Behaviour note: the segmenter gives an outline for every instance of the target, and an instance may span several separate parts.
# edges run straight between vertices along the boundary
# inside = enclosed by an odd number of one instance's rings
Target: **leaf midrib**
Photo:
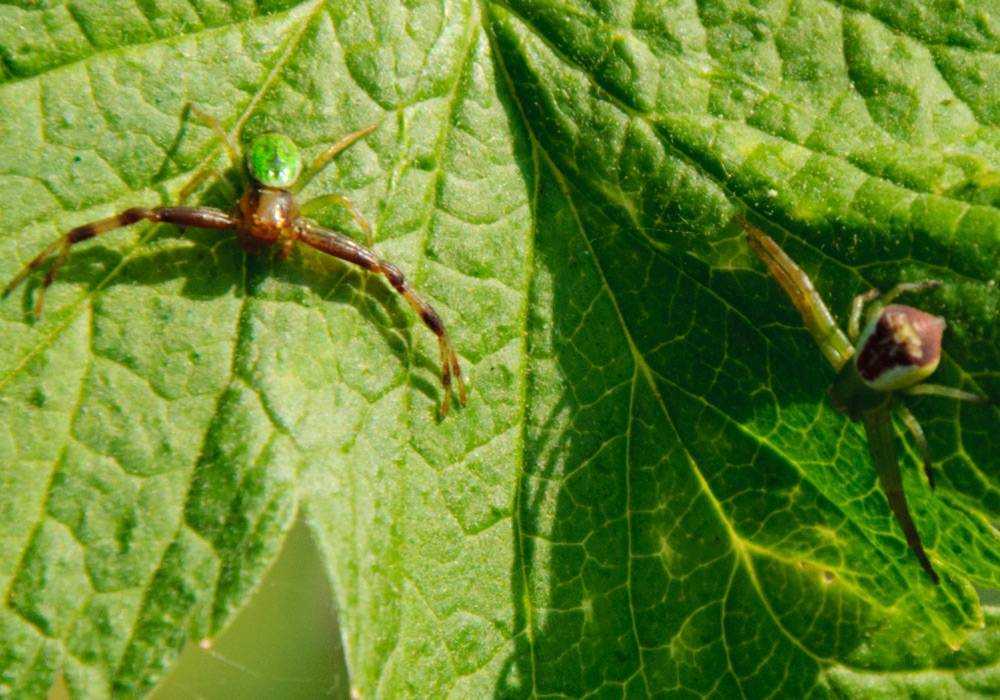
[[[680,436],[658,390],[650,375],[644,358],[636,346],[619,307],[616,295],[612,292],[590,240],[586,235],[581,235],[594,261],[604,290],[613,306],[634,363],[633,392],[638,373],[642,372],[679,444],[682,448],[694,475],[726,531],[737,559],[742,562],[753,583],[758,596],[776,625],[792,644],[798,647],[811,658],[819,659],[814,652],[806,648],[784,628],[764,596],[752,566],[742,549],[742,541],[732,529],[728,520]],[[511,97],[515,101],[532,144],[533,151],[543,155],[550,170],[558,178],[560,190],[571,211],[579,231],[584,231],[575,206],[566,188],[565,179],[539,142],[517,93],[512,91]],[[507,83],[512,89],[513,83],[491,31],[487,30],[498,66],[503,72]],[[530,627],[531,619],[530,608],[532,601],[528,595],[528,637],[531,653],[533,690],[536,689],[534,674],[534,634]],[[641,643],[633,624],[634,643],[641,649]],[[635,613],[630,597],[629,609],[634,622]],[[519,543],[523,548],[523,535]],[[478,0],[482,3],[491,0]]]
[[[541,145],[533,130],[518,96],[515,91],[511,96],[517,105],[534,148],[543,155],[549,168],[558,181],[563,196],[571,210],[578,229],[593,258],[605,292],[612,303],[638,372],[642,372],[662,411],[665,419],[670,426],[679,445],[684,443],[653,377],[658,375],[676,389],[686,394],[690,393],[653,371],[634,342],[627,324],[590,240],[583,232],[584,228],[572,198],[568,183],[552,158]],[[761,585],[747,550],[749,549],[772,557],[771,550],[744,539],[734,530],[726,514],[700,469],[696,461],[685,446],[684,453],[695,477],[728,534],[733,551],[744,567],[754,586],[756,593],[776,626],[791,643],[823,666],[833,661],[820,655],[809,648],[785,627],[773,608]],[[743,314],[701,281],[680,270],[668,258],[667,262],[681,275],[688,279],[714,297],[727,308],[735,313],[759,333],[755,326],[749,323]],[[513,84],[500,53],[495,47],[492,32],[488,32],[498,65],[504,73],[508,86]],[[845,513],[845,521],[849,522],[870,541],[867,532]],[[727,421],[738,426],[742,432],[746,433],[745,429],[728,414],[718,411]],[[859,598],[868,602],[874,607],[886,609],[876,601],[859,594]],[[788,463],[793,465],[803,478],[807,476],[794,461],[786,459]],[[899,571],[901,562],[890,559],[890,565]],[[778,454],[783,456],[782,452],[768,442],[768,446]],[[823,495],[824,499],[836,506],[836,502]],[[932,623],[937,627],[941,626],[931,615]],[[853,584],[846,587],[857,592]],[[770,345],[769,339],[761,333],[765,341]],[[635,612],[630,605],[630,614],[634,616]],[[533,641],[533,636],[529,634],[529,641]],[[776,557],[784,562],[785,557]],[[750,435],[757,440],[760,436]],[[723,187],[729,196],[728,188]]]
[[[730,201],[738,203],[744,210],[753,212],[770,226],[792,236],[803,245],[863,282],[867,288],[876,288],[875,284],[862,275],[859,268],[852,267],[819,248],[812,242],[790,231],[750,204],[709,168],[700,164],[696,156],[689,153],[669,139],[657,139],[665,150],[694,170],[706,177],[722,191]],[[655,126],[663,124],[649,114],[638,110],[624,103],[599,84],[589,72],[571,57],[566,55],[504,0],[480,0],[497,6],[508,12],[538,40],[544,44],[561,61],[585,77],[596,91],[617,108],[650,126],[656,134]],[[653,251],[665,253],[665,244],[650,237],[645,228],[639,222],[631,205],[600,187],[603,193],[627,212],[635,230]],[[917,196],[933,196],[955,202],[965,208],[962,218],[975,207],[1000,212],[1000,207],[987,207],[930,193],[913,190],[902,184],[868,172],[852,163],[850,164],[871,179],[882,181],[905,190]],[[762,134],[766,137],[786,142],[821,156],[842,160],[839,156],[819,152],[806,146],[787,141],[739,121],[716,118],[720,121],[736,124]],[[741,311],[699,280],[685,275],[739,316],[755,331],[760,331]],[[950,356],[947,350],[942,350],[942,354],[977,389],[982,389],[969,372]],[[947,268],[950,274],[981,283],[989,283],[993,280],[980,280]],[[939,264],[912,258],[908,258],[932,269],[940,268]],[[528,124],[527,117],[521,108],[522,118]],[[499,53],[494,45],[493,53],[496,57]],[[498,57],[498,64],[504,64]]]

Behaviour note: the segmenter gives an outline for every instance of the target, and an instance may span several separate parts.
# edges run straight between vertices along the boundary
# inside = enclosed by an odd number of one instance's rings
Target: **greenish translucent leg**
[[[921,292],[936,288],[942,285],[941,280],[924,280],[926,281],[899,283],[882,297],[882,303],[886,305],[890,304],[903,293],[914,292]]]
[[[375,244],[371,225],[352,201],[344,195],[336,194],[328,194],[317,197],[302,204],[300,209],[303,215],[309,217],[310,211],[314,211],[326,204],[330,204],[344,208],[349,212],[355,222],[365,235],[366,244],[369,248]]]
[[[294,193],[298,193],[317,175],[328,165],[331,160],[344,150],[372,132],[378,127],[377,123],[368,126],[346,135],[322,152],[304,171],[296,183],[290,190]]]
[[[852,342],[856,342],[860,334],[860,321],[864,305],[869,302],[879,297],[880,293],[878,289],[872,289],[864,293],[855,296],[852,302],[848,325],[848,336]]]
[[[896,452],[890,412],[886,408],[865,413],[864,422],[870,451],[875,465],[879,480],[891,510],[905,535],[906,542],[933,583],[938,584],[939,578],[925,551],[918,531],[910,513],[904,491],[901,473]]]
[[[232,164],[240,174],[243,185],[247,186],[246,174],[238,149],[218,120],[193,105],[188,105],[188,111],[199,120],[211,128],[222,141]],[[183,203],[210,175],[217,174],[214,168],[207,164],[196,172],[194,176],[183,186],[178,195],[178,200]]]
[[[771,275],[784,290],[800,314],[806,327],[826,358],[835,369],[839,370],[853,354],[854,350],[850,342],[837,325],[832,315],[806,274],[768,235],[739,216],[738,222],[748,235],[748,245],[767,267]]]
[[[919,282],[909,282],[897,284],[887,293],[883,295],[876,288],[855,297],[852,303],[848,326],[848,336],[852,341],[856,341],[860,334],[860,324],[863,308],[866,303],[879,299],[880,303],[871,309],[868,315],[869,321],[877,315],[879,310],[890,304],[902,294],[910,292],[919,292],[938,287],[943,283],[939,280],[928,280]]]
[[[932,489],[936,486],[932,466],[932,460],[929,446],[922,428],[916,418],[908,408],[899,403],[898,410],[901,418],[904,424],[910,432],[916,443],[922,459],[924,469],[929,485]]]
[[[965,402],[980,403],[990,403],[990,399],[986,397],[957,389],[956,388],[935,384],[921,383],[902,391],[912,395],[926,395],[943,397]]]

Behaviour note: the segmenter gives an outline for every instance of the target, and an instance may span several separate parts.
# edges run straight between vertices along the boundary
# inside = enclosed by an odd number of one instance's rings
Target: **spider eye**
[[[247,157],[247,167],[252,178],[265,187],[286,188],[295,183],[302,169],[301,155],[297,147],[289,137],[276,133],[268,133],[256,137],[252,142]]]
[[[915,385],[934,372],[940,360],[942,336],[946,326],[944,319],[908,306],[900,305],[888,305],[868,325],[860,338],[855,356],[858,373],[870,387],[879,391],[894,391]]]

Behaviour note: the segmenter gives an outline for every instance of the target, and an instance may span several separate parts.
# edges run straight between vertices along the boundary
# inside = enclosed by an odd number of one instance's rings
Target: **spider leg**
[[[943,385],[924,383],[920,383],[902,391],[912,395],[928,395],[954,399],[959,401],[975,403],[993,403],[990,398]]]
[[[870,452],[873,458],[879,480],[891,510],[902,530],[908,545],[933,583],[938,584],[939,578],[923,547],[920,536],[908,508],[896,451],[889,408],[885,407],[864,414],[864,421]]]
[[[784,290],[801,315],[804,323],[826,358],[834,368],[839,370],[853,354],[853,348],[836,323],[832,315],[806,274],[780,247],[772,238],[740,216],[737,221],[747,233],[749,246],[767,267],[770,273]]]
[[[891,303],[902,294],[912,292],[920,292],[935,288],[943,283],[939,280],[927,280],[923,281],[899,283],[883,296],[876,288],[857,296],[853,300],[848,330],[848,334],[852,341],[856,341],[860,333],[860,322],[863,304],[878,299],[879,303],[873,306],[866,317],[869,322],[878,315],[879,311]]]
[[[118,228],[128,226],[142,220],[211,229],[228,229],[238,225],[239,221],[223,211],[205,207],[158,207],[154,208],[130,208],[116,215],[74,228],[52,243],[25,265],[7,285],[0,296],[6,297],[34,270],[56,253],[55,259],[46,274],[42,286],[37,295],[34,311],[36,317],[41,316],[46,290],[53,282],[59,270],[66,260],[73,245]]]
[[[856,342],[860,334],[860,320],[862,315],[862,311],[865,304],[879,297],[880,291],[874,288],[866,292],[855,296],[852,302],[848,325],[848,337],[852,342]]]
[[[943,284],[940,280],[933,279],[916,282],[909,282],[899,283],[882,297],[883,304],[887,305],[893,302],[899,296],[904,293],[925,291],[939,287]]]
[[[309,216],[309,212],[325,203],[329,203],[346,209],[351,215],[355,222],[363,232],[365,234],[366,244],[369,247],[373,246],[374,242],[372,227],[359,210],[350,199],[343,195],[337,194],[329,194],[317,197],[304,203],[300,206],[300,210],[304,216]]]
[[[325,150],[307,167],[291,190],[294,194],[300,191],[317,175],[323,170],[329,162],[341,152],[372,132],[379,126],[375,123],[346,135]]]
[[[368,271],[383,275],[398,293],[402,295],[426,325],[438,338],[441,367],[441,381],[444,391],[440,412],[443,417],[448,413],[450,405],[450,390],[453,377],[457,385],[459,400],[463,406],[466,402],[466,391],[459,362],[443,323],[436,311],[412,289],[402,273],[395,265],[381,259],[372,251],[336,232],[319,226],[305,219],[299,219],[296,224],[298,240],[318,250],[356,265]]]
[[[217,119],[190,103],[187,108],[191,114],[211,128],[221,140],[228,154],[231,163],[239,173],[244,189],[248,184],[247,175],[238,149],[228,134]],[[178,195],[179,201],[183,202],[211,175],[215,172],[211,165],[206,164],[196,172],[194,176],[183,186]]]
[[[922,459],[924,471],[931,489],[935,489],[935,480],[932,465],[932,459],[928,443],[922,427],[911,411],[905,406],[900,403],[898,409],[902,420],[914,439],[916,443]]]

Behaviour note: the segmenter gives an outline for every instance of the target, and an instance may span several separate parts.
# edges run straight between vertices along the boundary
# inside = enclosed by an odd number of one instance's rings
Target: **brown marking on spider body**
[[[298,207],[292,194],[288,190],[255,186],[250,186],[240,200],[238,207],[240,222],[239,232],[263,244],[279,242],[286,238],[296,238],[295,223],[298,218]]]
[[[186,227],[233,230],[246,250],[255,254],[276,245],[280,257],[287,257],[296,241],[385,277],[390,284],[409,304],[438,340],[441,366],[441,383],[444,389],[441,414],[447,414],[450,404],[450,391],[453,377],[456,381],[460,403],[466,404],[466,393],[458,359],[439,315],[410,285],[398,267],[382,259],[372,250],[333,230],[324,228],[301,216],[293,191],[282,186],[265,186],[255,174],[254,167],[271,166],[272,160],[266,159],[251,160],[245,191],[231,213],[208,207],[183,207],[129,208],[114,216],[74,228],[47,247],[21,270],[3,291],[4,297],[16,287],[35,269],[55,255],[36,298],[35,315],[41,316],[45,293],[67,258],[71,247],[106,232],[144,220]],[[338,152],[375,128],[370,127],[349,135],[323,154],[313,167],[313,174]],[[265,135],[259,139],[271,148],[277,142],[274,135]],[[361,216],[348,200],[344,199],[356,219]],[[290,142],[284,136],[278,147],[288,149]],[[366,232],[371,229],[363,219],[363,228]]]
[[[940,359],[942,337],[946,324],[944,319],[909,306],[893,304],[883,308],[860,343],[856,360],[859,374],[871,383],[892,370],[904,371],[908,368],[936,367]]]

